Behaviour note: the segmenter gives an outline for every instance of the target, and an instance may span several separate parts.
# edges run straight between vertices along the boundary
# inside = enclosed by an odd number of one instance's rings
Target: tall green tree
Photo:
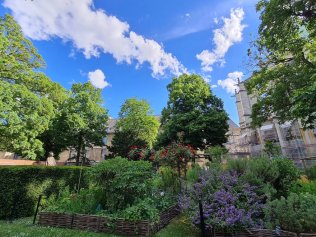
[[[170,84],[167,87],[169,94],[167,106],[162,110],[161,131],[158,137],[158,142],[157,146],[167,145],[171,142],[179,140],[186,144],[189,144],[195,148],[199,148],[204,149],[206,145],[222,145],[226,140],[226,133],[228,130],[228,126],[227,122],[228,118],[227,114],[223,108],[223,103],[220,99],[213,95],[209,85],[198,75],[194,74],[190,75],[184,74],[177,78],[174,78]]]
[[[40,70],[44,68],[45,62],[38,53],[32,42],[25,38],[20,27],[9,14],[0,18],[0,149],[16,153],[26,158],[35,159],[44,152],[42,141],[37,137],[48,129],[51,120],[55,115],[55,109],[65,98],[65,90],[59,85],[53,82],[43,73]]]
[[[132,130],[122,130],[116,129],[115,134],[112,140],[110,148],[109,146],[108,148],[111,154],[110,155],[111,157],[115,157],[119,156],[127,158],[129,152],[133,146],[142,147],[148,146],[147,142],[137,137],[137,134]]]
[[[130,98],[132,99],[127,99],[121,107],[119,114],[119,120],[117,124],[117,128],[122,131],[131,131],[135,134],[137,138],[144,141],[151,147],[156,139],[159,127],[159,122],[157,118],[153,115],[149,105],[147,101],[143,100],[138,100],[135,98]]]
[[[106,125],[108,117],[107,110],[102,106],[103,102],[100,89],[94,88],[90,82],[82,84],[78,83],[73,85],[71,89],[69,98],[65,102],[62,108],[57,127],[56,128],[58,133],[57,138],[60,137],[67,146],[75,148],[77,153],[76,158],[76,165],[79,165],[80,159],[81,157],[84,163],[84,156],[85,148],[95,145],[103,145],[103,139],[106,135]]]
[[[316,118],[316,7],[315,0],[260,0],[257,5],[257,10],[260,14],[261,23],[259,29],[259,37],[255,42],[253,47],[249,52],[255,60],[256,69],[251,78],[246,84],[247,90],[251,93],[258,95],[258,101],[253,107],[252,116],[254,125],[260,125],[271,115],[278,117],[281,122],[288,120],[300,119],[305,127],[314,127]]]

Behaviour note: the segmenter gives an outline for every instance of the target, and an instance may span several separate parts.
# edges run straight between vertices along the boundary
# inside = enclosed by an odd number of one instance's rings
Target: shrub
[[[191,182],[192,183],[197,181],[199,177],[200,173],[202,169],[198,164],[192,164],[192,167],[188,170],[187,175],[187,181]]]
[[[308,193],[316,196],[316,181],[304,182],[301,180],[300,180],[295,183],[291,189],[291,192],[298,193]]]
[[[249,160],[248,172],[252,173],[255,176],[260,179],[265,183],[272,183],[279,177],[280,173],[278,166],[275,166],[273,162],[271,162],[271,160],[265,157],[259,157],[261,158],[257,158]]]
[[[173,143],[163,148],[156,153],[155,158],[160,165],[165,165],[177,170],[178,172],[179,178],[181,175],[181,170],[184,174],[184,176],[186,176],[187,166],[188,162],[194,158],[195,154],[195,152],[191,146],[178,143]]]
[[[122,158],[116,158],[104,161],[103,161],[98,165],[91,168],[91,172],[92,178],[98,189],[97,194],[97,199],[102,206],[102,208],[110,212],[116,212],[117,210],[121,210],[133,205],[135,201],[148,195],[150,188],[147,184],[153,176],[153,169],[151,163],[146,161],[132,161]]]
[[[316,180],[316,165],[314,166],[311,167],[311,168],[307,170],[307,175],[309,178],[310,179]]]
[[[199,225],[200,223],[200,217],[198,207],[198,201],[201,200],[203,207],[205,222],[208,228],[214,228],[218,230],[233,231],[251,227],[256,227],[261,226],[261,221],[263,204],[261,198],[256,193],[256,187],[240,181],[237,174],[232,172],[222,172],[202,171],[198,181],[193,186],[193,188],[182,194],[179,200],[179,204],[183,209],[188,211],[194,224]]]
[[[47,202],[47,206],[44,211],[49,211],[61,213],[74,213],[89,214],[93,214],[97,212],[98,203],[97,202],[94,193],[90,191],[92,190],[86,189],[81,189],[80,192],[71,192],[67,186],[65,189],[60,192],[57,196],[53,195],[49,198]]]
[[[218,146],[213,146],[206,149],[205,154],[209,154],[211,157],[213,162],[220,163],[221,163],[222,156],[228,153],[228,150],[224,147],[217,145]]]
[[[172,168],[165,166],[161,166],[159,169],[159,178],[161,179],[161,183],[159,188],[168,192],[173,193],[178,193],[180,190],[180,182],[177,174]]]
[[[268,203],[267,207],[265,210],[265,223],[266,227],[273,229],[277,226],[281,226],[281,229],[290,231],[295,232],[316,232],[316,196],[306,193],[302,193],[298,194],[294,193],[290,193],[287,198],[282,197],[278,200],[274,200]]]
[[[123,211],[122,210],[121,216],[125,219],[134,221],[137,220],[147,220],[158,221],[159,219],[159,211],[155,206],[153,202],[154,201],[149,198],[147,198],[143,200],[132,206],[127,208]]]
[[[244,159],[244,158],[242,159],[232,159],[228,160],[227,167],[226,169],[232,171],[237,172],[237,174],[243,174],[247,171],[249,163],[248,159]]]
[[[9,166],[7,167],[0,167],[0,213],[0,219],[15,218],[29,216],[33,215],[38,197],[41,194],[48,196],[60,193],[58,192],[67,186],[72,190],[78,188],[78,184],[81,167],[55,167],[33,166]],[[85,174],[88,168],[83,168],[81,178],[81,187],[86,187],[88,182]]]
[[[154,151],[146,147],[141,147],[133,146],[130,149],[129,153],[128,151],[128,159],[136,161],[137,160],[153,161],[154,159]]]
[[[286,197],[294,183],[299,179],[300,173],[297,167],[292,160],[291,160],[287,158],[274,158],[272,161],[272,166],[274,166],[278,168],[279,174],[277,178],[273,183],[274,188],[278,191],[277,196],[279,197],[283,196]]]

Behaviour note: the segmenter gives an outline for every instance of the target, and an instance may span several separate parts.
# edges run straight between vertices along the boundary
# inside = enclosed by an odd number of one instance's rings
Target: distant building
[[[240,136],[237,146],[239,150],[251,156],[259,155],[263,153],[264,146],[267,141],[270,141],[280,148],[281,154],[297,161],[303,158],[316,157],[316,130],[309,130],[311,129],[304,130],[301,125],[300,121],[289,121],[281,125],[276,117],[272,116],[260,127],[252,128],[251,125],[251,113],[252,107],[258,98],[254,95],[249,95],[246,90],[244,82],[239,82],[238,85],[239,89],[235,94],[240,126]]]

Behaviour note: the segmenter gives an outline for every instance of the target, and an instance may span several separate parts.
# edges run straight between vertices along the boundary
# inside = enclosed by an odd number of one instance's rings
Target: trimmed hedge
[[[16,218],[29,216],[33,215],[36,207],[38,196],[41,194],[48,196],[54,194],[58,195],[60,190],[68,186],[71,190],[77,188],[80,174],[81,167],[56,167],[34,166],[4,166],[0,168],[0,219]],[[87,187],[88,183],[87,175],[86,175],[89,168],[83,167],[80,187]]]

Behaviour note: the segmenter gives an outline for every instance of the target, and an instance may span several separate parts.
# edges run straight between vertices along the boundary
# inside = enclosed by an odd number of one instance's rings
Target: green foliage
[[[62,228],[46,227],[32,224],[33,218],[32,217],[28,218],[24,218],[11,221],[13,222],[4,221],[0,221],[0,237],[14,237],[12,236],[20,237],[44,237],[42,236],[49,237],[74,237],[72,236],[81,237],[119,237],[116,235],[101,233],[96,233],[89,231],[70,229]]]
[[[81,172],[79,167],[51,167],[29,166],[19,166],[15,167],[0,167],[0,181],[1,179],[0,188],[1,189],[0,196],[0,219],[23,217],[33,215],[38,197],[41,194],[48,196],[53,194],[57,195],[64,187],[68,186],[72,190],[78,187],[79,177]],[[88,169],[83,169],[80,184],[81,182],[81,188],[87,186],[86,171]]]
[[[77,166],[81,157],[83,157],[85,147],[91,146],[91,144],[96,145],[101,145],[103,144],[102,140],[106,134],[106,124],[108,117],[106,109],[102,105],[103,102],[100,89],[94,88],[90,82],[84,84],[78,83],[72,85],[69,98],[63,104],[61,113],[59,117],[58,126],[54,128],[59,130],[58,137],[63,137],[61,140],[68,146],[74,147],[77,153],[76,160]]]
[[[279,175],[273,184],[278,193],[279,196],[284,196],[286,197],[293,183],[297,181],[299,177],[299,171],[297,167],[292,160],[291,160],[287,158],[276,158],[272,160],[272,166],[276,166],[278,168],[279,174]]]
[[[304,182],[300,180],[298,182],[291,187],[291,192],[298,193],[308,193],[316,196],[316,181]]]
[[[94,214],[97,212],[97,206],[98,204],[95,198],[95,194],[88,189],[80,189],[80,192],[76,191],[70,191],[68,186],[66,188],[62,190],[59,194],[55,195],[51,195],[46,205],[45,211],[48,211],[62,213],[66,212],[69,213]]]
[[[225,147],[217,145],[218,146],[212,146],[208,148],[205,150],[205,154],[209,154],[211,157],[213,162],[220,163],[221,163],[221,160],[223,156],[224,155],[228,153],[228,151]]]
[[[115,134],[112,141],[112,145],[108,148],[111,153],[111,157],[121,156],[122,157],[128,157],[128,154],[131,148],[131,147],[135,146],[139,147],[143,147],[149,145],[143,140],[139,139],[134,131],[121,131],[117,129],[116,128]]]
[[[316,180],[316,165],[307,170],[307,172],[306,172],[308,177],[313,180]]]
[[[153,176],[153,172],[151,163],[144,161],[129,161],[123,158],[116,158],[104,161],[91,169],[91,174],[97,188],[99,188],[97,198],[98,202],[102,205],[102,208],[112,213],[125,208],[134,204],[136,200],[146,197],[150,189],[150,188],[147,184]]]
[[[280,175],[281,170],[279,170],[279,166],[275,165],[274,164],[271,160],[265,157],[262,157],[250,160],[249,165],[249,173],[251,172],[253,175],[260,179],[265,183],[274,183],[275,181]],[[297,177],[293,177],[295,181]]]
[[[279,156],[281,153],[280,147],[276,145],[271,141],[266,141],[264,147],[263,151],[270,157]]]
[[[135,134],[137,139],[147,142],[145,143],[151,148],[156,139],[157,133],[158,133],[159,123],[158,119],[153,116],[151,111],[150,106],[147,101],[143,100],[138,100],[135,98],[130,98],[132,99],[127,99],[121,107],[119,114],[119,120],[117,124],[118,131],[119,130],[127,132],[131,131]],[[135,143],[131,145],[136,145]]]
[[[159,219],[159,211],[155,206],[152,199],[147,198],[130,207],[127,208],[123,211],[121,216],[126,219],[133,221],[140,220],[145,220],[158,221]]]
[[[271,159],[264,157],[258,157],[260,158],[245,159],[229,160],[227,165],[227,169],[238,174],[242,176],[241,179],[248,182],[253,185],[260,187],[260,192],[265,195],[269,198],[278,198],[282,196],[288,197],[287,196],[291,188],[299,178],[299,171],[293,161],[287,158],[277,158]]]
[[[14,152],[28,159],[36,159],[38,155],[44,155],[43,143],[38,137],[49,128],[50,122],[54,117],[58,106],[66,97],[65,90],[59,85],[51,81],[45,74],[39,71],[46,65],[44,61],[30,41],[24,37],[20,27],[14,20],[12,16],[8,15],[0,18],[0,122],[0,150],[4,150]]]
[[[176,171],[170,167],[166,166],[161,166],[158,171],[160,175],[159,177],[161,180],[160,185],[157,186],[160,188],[168,192],[176,194],[180,191],[180,184],[178,175]]]
[[[197,181],[199,177],[199,175],[202,169],[199,165],[193,164],[192,163],[192,167],[188,170],[187,175],[187,181],[193,183]]]
[[[296,119],[300,119],[305,127],[313,127],[314,125],[316,108],[315,104],[316,99],[315,95],[316,87],[315,81],[316,69],[315,53],[316,47],[316,9],[314,0],[299,0],[295,1],[275,0],[260,0],[257,5],[257,10],[260,14],[261,23],[259,29],[259,37],[254,44],[254,50],[249,52],[254,56],[256,70],[250,80],[247,81],[246,85],[248,92],[258,95],[259,97],[252,110],[253,125],[261,125],[272,114],[277,117],[282,122]]]
[[[133,160],[138,160],[153,161],[154,159],[154,150],[149,149],[148,147],[143,147],[133,146],[130,149],[129,153],[128,151],[128,159]]]
[[[179,140],[185,144],[190,144],[195,148],[203,148],[207,145],[220,145],[227,141],[225,135],[228,130],[228,125],[227,123],[228,117],[223,107],[223,102],[212,93],[209,85],[205,82],[201,76],[193,74],[191,75],[184,74],[177,78],[174,78],[170,84],[167,87],[169,94],[168,102],[167,106],[163,109],[161,123],[162,132],[158,135],[157,142],[157,147],[165,146],[171,143]]]
[[[179,177],[181,176],[181,170],[185,177],[186,175],[188,161],[194,160],[193,159],[195,155],[195,152],[191,146],[190,145],[186,145],[179,143],[173,143],[169,145],[156,152],[155,156],[155,160],[161,165],[168,166],[172,168],[177,169]]]
[[[274,200],[268,203],[267,207],[265,209],[265,223],[268,228],[276,229],[274,228],[279,225],[282,229],[295,232],[316,232],[316,196],[306,193],[294,194],[296,193],[291,193],[287,198],[282,197],[278,200]]]
[[[249,162],[247,159],[229,159],[227,163],[227,169],[233,171],[238,173],[236,174],[243,174],[247,171]]]

